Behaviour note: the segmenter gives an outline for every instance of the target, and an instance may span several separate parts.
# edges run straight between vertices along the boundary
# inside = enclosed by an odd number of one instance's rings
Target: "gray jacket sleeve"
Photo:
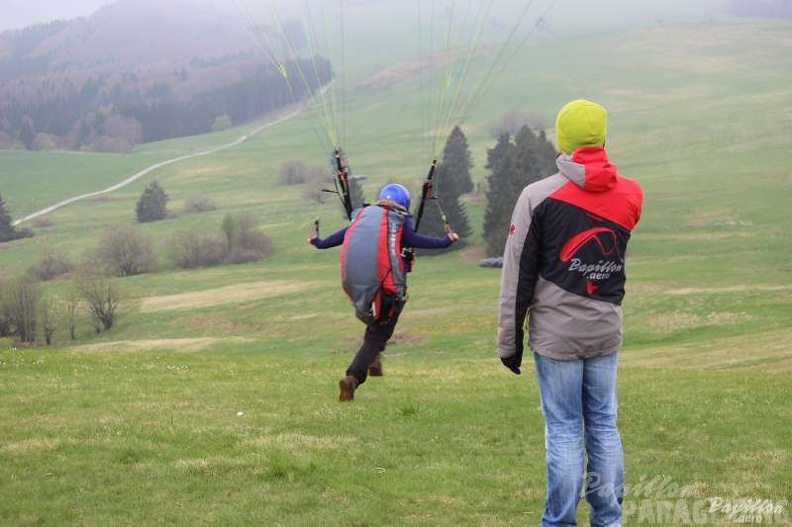
[[[521,261],[532,220],[531,190],[530,186],[525,188],[518,199],[512,215],[510,230],[507,239],[504,252],[499,301],[498,340],[498,355],[502,358],[508,358],[522,351],[525,319],[527,312],[527,307],[522,313],[518,313],[518,286],[522,275],[523,280],[532,278],[524,275],[525,269],[521,270]]]
[[[543,240],[542,217],[537,211],[549,195],[569,181],[560,172],[525,187],[513,210],[510,230],[505,247],[499,301],[499,312],[497,346],[498,355],[503,359],[517,355],[521,360],[524,343],[524,328],[539,276],[539,269]]]

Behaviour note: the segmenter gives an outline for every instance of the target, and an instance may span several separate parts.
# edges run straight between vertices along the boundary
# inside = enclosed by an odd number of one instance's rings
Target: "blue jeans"
[[[534,354],[545,426],[547,492],[541,527],[576,525],[576,510],[584,483],[584,441],[588,462],[585,479],[585,497],[591,506],[590,527],[619,526],[621,521],[621,504],[623,495],[624,473],[622,445],[617,426],[617,405],[616,384],[617,354],[593,358],[562,361]]]

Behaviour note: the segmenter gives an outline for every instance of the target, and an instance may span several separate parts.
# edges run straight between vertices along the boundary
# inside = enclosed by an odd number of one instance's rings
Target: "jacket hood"
[[[561,153],[555,160],[560,173],[583,189],[590,192],[601,192],[606,191],[616,186],[618,175],[616,165],[611,163],[604,148],[596,147],[581,147],[573,151],[571,155]]]

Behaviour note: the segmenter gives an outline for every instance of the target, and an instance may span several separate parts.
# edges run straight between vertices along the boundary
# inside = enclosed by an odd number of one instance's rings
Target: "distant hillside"
[[[53,149],[57,148],[108,151],[127,151],[137,143],[199,133],[244,122],[277,109],[305,96],[306,89],[302,83],[292,83],[293,94],[260,42],[275,42],[276,30],[258,29],[264,37],[257,42],[243,19],[188,0],[120,0],[101,9],[88,18],[35,25],[25,29],[0,33],[0,148]],[[315,65],[283,63],[285,70],[296,77],[296,68],[317,73],[308,82],[312,88],[327,83],[333,75],[328,60],[318,57]],[[299,35],[292,35],[294,44],[305,40]],[[294,23],[284,25],[294,31]]]

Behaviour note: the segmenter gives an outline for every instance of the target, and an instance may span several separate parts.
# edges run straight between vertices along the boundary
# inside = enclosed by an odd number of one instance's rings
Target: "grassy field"
[[[5,340],[0,351],[0,525],[537,525],[544,495],[543,426],[531,360],[519,378],[502,368],[493,351],[499,271],[477,267],[483,203],[468,203],[476,233],[465,251],[419,260],[411,279],[411,299],[386,357],[386,377],[368,381],[352,405],[335,401],[337,384],[363,333],[338,285],[337,251],[312,251],[304,242],[311,220],[319,215],[325,233],[344,224],[336,201],[319,206],[300,199],[301,188],[277,185],[277,169],[290,158],[326,163],[306,116],[299,116],[226,151],[173,164],[107,196],[70,205],[47,216],[53,225],[36,229],[35,237],[0,246],[0,278],[14,277],[36,262],[45,247],[55,247],[76,259],[95,245],[102,229],[112,222],[134,223],[134,205],[145,185],[156,178],[172,198],[173,220],[136,226],[153,239],[162,259],[159,273],[117,280],[138,307],[109,332],[97,335],[84,323],[74,343],[62,331],[54,348],[23,348]],[[686,489],[686,495],[627,495],[625,525],[686,523],[661,507],[723,499],[791,500],[792,268],[788,259],[792,221],[789,214],[792,86],[790,25],[748,24],[662,27],[626,34],[537,42],[498,81],[465,125],[480,181],[492,124],[510,107],[542,112],[550,122],[561,104],[580,95],[603,102],[611,111],[609,151],[623,174],[640,180],[646,193],[644,215],[631,243],[625,311],[625,346],[620,358],[620,421],[630,486],[661,476]],[[105,188],[158,161],[226,143],[254,129],[255,125],[218,134],[147,145],[128,155],[0,152],[0,190],[16,218],[74,194]],[[347,151],[369,197],[386,181],[400,180],[417,189],[426,165],[425,93],[418,78],[404,78],[387,87],[348,94]],[[266,263],[179,272],[164,258],[173,235],[191,228],[217,229],[225,211],[253,213],[276,246]],[[220,209],[203,215],[182,213],[186,198],[197,195],[212,197]],[[689,519],[688,523],[730,523],[722,514]],[[789,504],[784,514],[761,523],[790,524]],[[45,285],[55,295],[66,285],[60,282]],[[579,521],[586,525],[587,506],[581,506]]]

